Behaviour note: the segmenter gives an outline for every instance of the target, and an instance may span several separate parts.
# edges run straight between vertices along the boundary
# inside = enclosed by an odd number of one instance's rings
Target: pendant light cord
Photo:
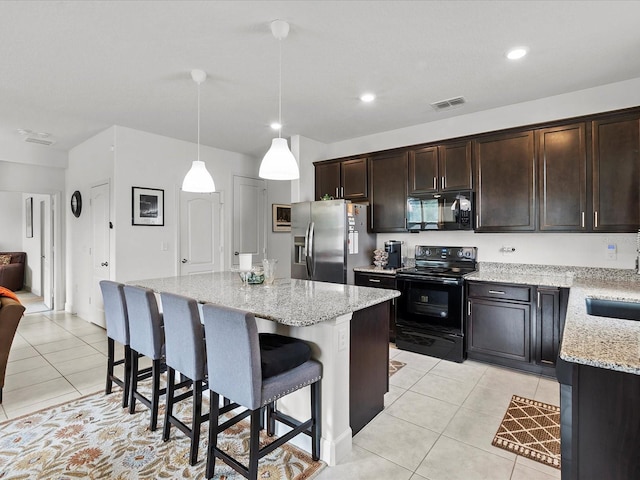
[[[200,83],[202,82],[198,82],[197,93],[198,110],[197,129],[197,160],[200,161]]]
[[[282,108],[282,40],[280,37],[279,42],[279,118],[278,123],[279,121],[279,138],[281,138],[282,124],[281,118]]]

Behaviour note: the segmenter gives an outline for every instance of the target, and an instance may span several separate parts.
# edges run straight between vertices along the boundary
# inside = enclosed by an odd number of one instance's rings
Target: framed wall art
[[[164,226],[164,190],[160,189],[137,187],[132,187],[132,225],[160,226]]]
[[[291,206],[288,204],[272,204],[272,230],[275,232],[291,232]]]

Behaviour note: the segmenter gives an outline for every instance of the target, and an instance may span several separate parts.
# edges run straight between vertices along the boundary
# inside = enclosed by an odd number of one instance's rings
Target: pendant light
[[[282,46],[281,41],[288,36],[289,30],[289,25],[286,21],[280,20],[276,20],[271,23],[271,30],[274,37],[279,40],[279,105],[278,138],[272,139],[272,145],[265,155],[260,166],[259,175],[262,178],[274,180],[291,180],[299,178],[299,170],[297,162],[290,150],[286,139],[281,138],[282,122]]]
[[[212,177],[208,171],[204,162],[200,160],[200,85],[206,80],[207,74],[201,70],[195,69],[191,71],[191,76],[198,86],[198,111],[197,134],[197,160],[193,161],[191,168],[184,178],[182,186],[182,190],[187,192],[204,193],[211,193],[215,192],[215,185]]]

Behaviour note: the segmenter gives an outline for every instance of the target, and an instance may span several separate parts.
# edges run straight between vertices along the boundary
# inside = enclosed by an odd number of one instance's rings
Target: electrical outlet
[[[616,260],[617,258],[617,245],[614,243],[608,243],[606,249],[606,259],[611,260]]]
[[[340,329],[338,335],[339,335],[338,344],[338,350],[341,351],[345,350],[347,347],[347,333],[345,329]]]

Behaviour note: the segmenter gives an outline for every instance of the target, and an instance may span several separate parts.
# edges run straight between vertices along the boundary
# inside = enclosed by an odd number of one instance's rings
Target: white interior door
[[[53,309],[53,237],[51,201],[48,199],[40,201],[40,229],[41,251],[41,295],[46,308]]]
[[[266,251],[266,198],[266,185],[264,180],[246,177],[234,176],[233,209],[233,250],[232,265],[237,266],[239,261],[238,253],[252,253],[254,263],[262,260]]]
[[[202,272],[223,271],[222,252],[221,202],[219,192],[208,194],[193,193],[180,191],[180,275],[187,275]]]
[[[92,228],[92,246],[91,255],[92,261],[93,283],[91,300],[92,310],[92,318],[89,320],[106,328],[106,324],[104,318],[104,306],[101,292],[99,284],[100,280],[110,279],[110,257],[109,232],[110,210],[110,193],[109,182],[108,183],[92,187],[90,204]]]

